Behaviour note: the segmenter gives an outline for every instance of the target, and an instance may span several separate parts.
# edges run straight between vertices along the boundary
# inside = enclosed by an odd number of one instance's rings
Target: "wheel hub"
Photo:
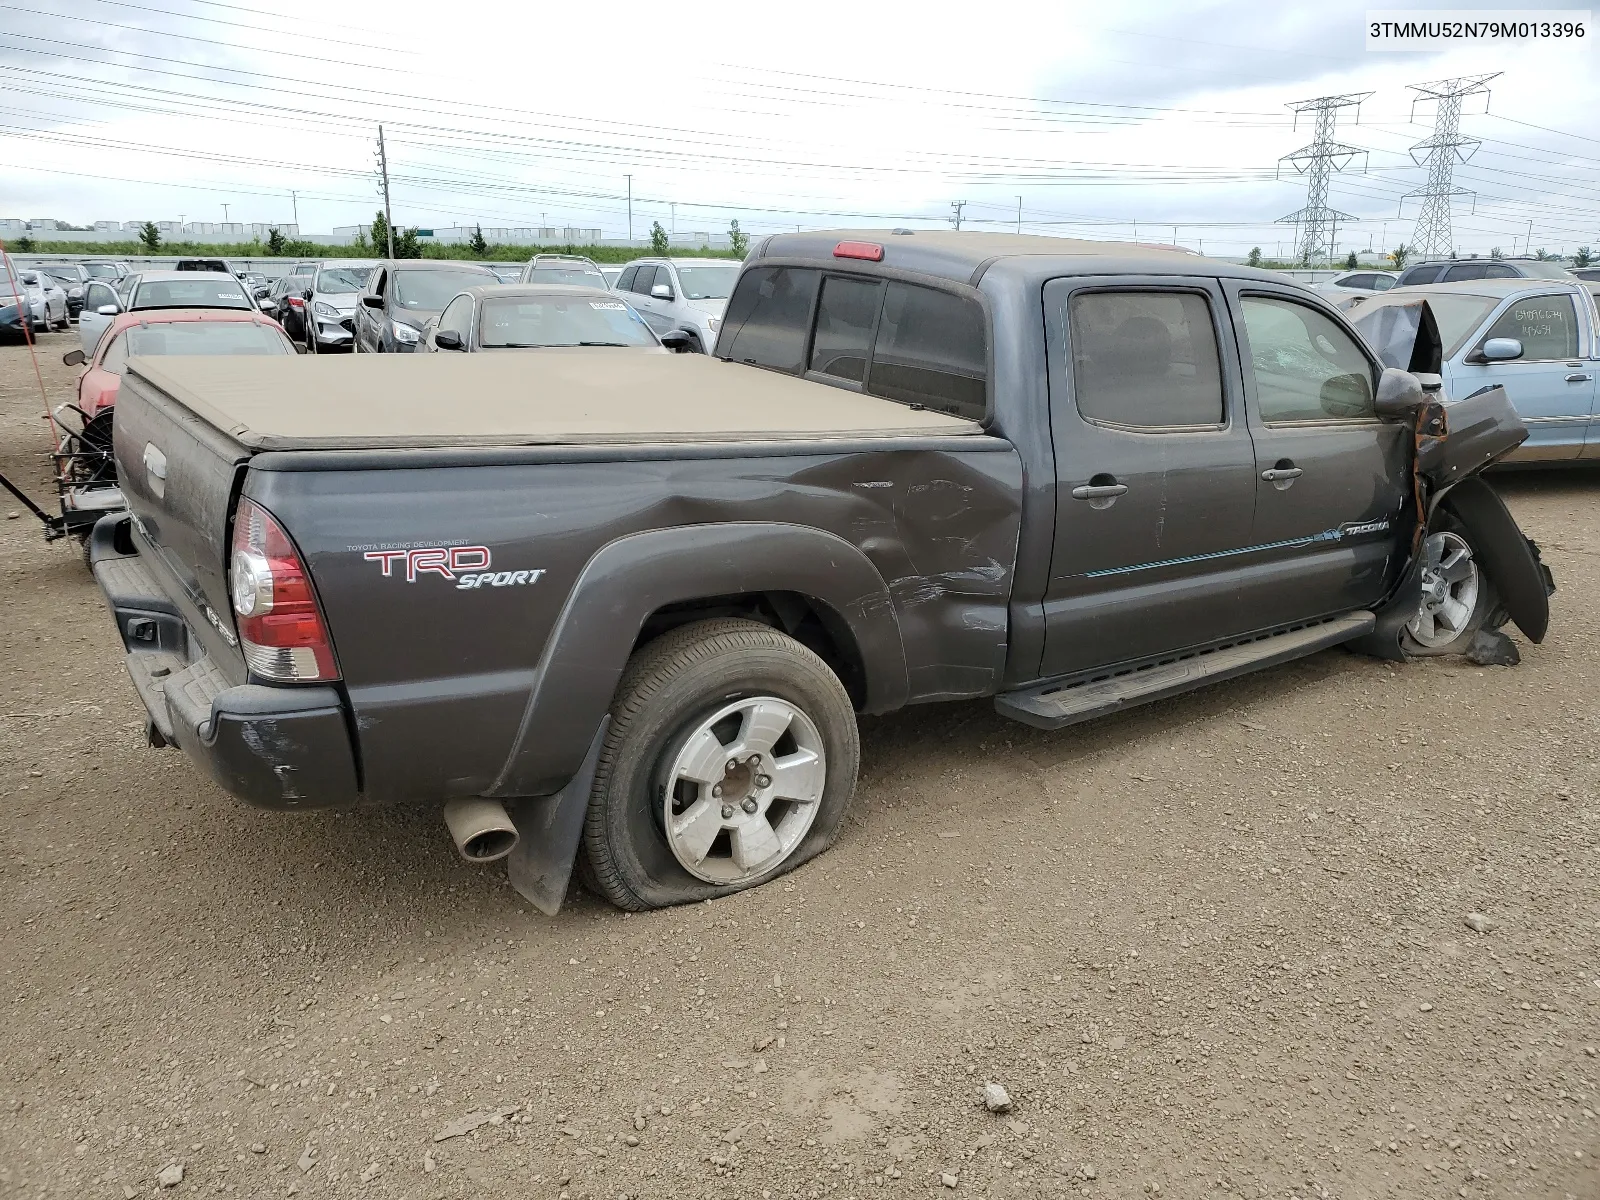
[[[1412,638],[1424,648],[1434,649],[1449,645],[1465,631],[1477,607],[1480,583],[1478,569],[1469,544],[1457,533],[1446,531],[1430,535],[1424,542],[1419,611],[1406,628]]]
[[[825,750],[815,724],[797,706],[776,697],[753,697],[731,703],[692,725],[667,759],[661,782],[663,831],[674,856],[685,870],[705,881],[722,884],[742,883],[775,871],[794,851],[814,821],[826,778]]]

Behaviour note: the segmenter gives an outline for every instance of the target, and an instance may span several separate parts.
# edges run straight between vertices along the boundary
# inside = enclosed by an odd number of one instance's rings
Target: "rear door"
[[[1346,327],[1294,289],[1229,281],[1226,285],[1235,319],[1255,456],[1253,543],[1264,573],[1253,603],[1261,625],[1280,625],[1353,610],[1375,603],[1387,593],[1403,564],[1394,550],[1409,500],[1408,432],[1400,425],[1378,421],[1372,404],[1380,366]]]
[[[1248,629],[1254,623],[1241,604],[1252,533],[1255,465],[1224,298],[1215,279],[1121,276],[1114,280],[1079,278],[1051,281],[1045,289],[1052,439],[1057,467],[1056,532],[1045,602],[1046,640],[1041,675],[1056,677],[1208,643]]]
[[[653,286],[662,280],[656,264],[641,264],[632,283],[633,298],[631,302],[657,334],[667,331],[672,326],[662,313],[663,304],[650,295]]]
[[[362,351],[379,352],[382,348],[382,323],[384,319],[384,309],[369,306],[363,297],[369,295],[382,297],[386,288],[389,272],[386,268],[375,269],[368,283],[368,290],[359,296],[355,312],[354,347]]]

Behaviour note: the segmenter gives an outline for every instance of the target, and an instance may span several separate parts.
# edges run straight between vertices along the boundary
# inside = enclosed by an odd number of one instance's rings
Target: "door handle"
[[[1090,501],[1114,499],[1123,495],[1128,491],[1127,485],[1117,484],[1108,485],[1083,485],[1073,488],[1071,494],[1074,499]]]
[[[1275,467],[1262,471],[1261,476],[1262,480],[1270,482],[1289,481],[1299,478],[1303,473],[1303,469],[1296,467],[1281,468]]]
[[[1592,380],[1592,375],[1587,373],[1581,373],[1566,374],[1565,379],[1566,382],[1584,382]]]

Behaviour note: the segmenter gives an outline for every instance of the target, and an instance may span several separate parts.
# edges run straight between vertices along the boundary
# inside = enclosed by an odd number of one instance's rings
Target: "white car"
[[[659,335],[679,329],[690,336],[689,352],[709,353],[714,349],[726,304],[743,264],[729,259],[648,258],[629,263],[612,289],[628,294],[627,299]]]
[[[318,265],[314,274],[307,278],[304,299],[305,345],[310,353],[346,352],[354,348],[354,315],[360,293],[364,291],[373,266],[372,261],[354,260],[328,260]]]
[[[69,325],[69,309],[67,292],[50,276],[37,270],[22,270],[18,275],[29,304],[32,325],[37,329],[66,330]]]
[[[229,273],[192,271],[148,271],[129,276],[118,291],[105,282],[91,282],[86,289],[86,302],[79,320],[79,334],[85,356],[91,358],[104,331],[120,312],[151,309],[201,309],[214,308],[256,310],[259,306],[249,296],[243,283]]]
[[[1344,272],[1332,278],[1309,285],[1312,289],[1325,297],[1341,310],[1348,310],[1375,295],[1394,287],[1398,277],[1397,273],[1373,269],[1359,269]]]

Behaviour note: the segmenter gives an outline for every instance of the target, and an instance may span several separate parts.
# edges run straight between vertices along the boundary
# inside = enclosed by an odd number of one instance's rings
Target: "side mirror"
[[[1483,345],[1480,352],[1481,358],[1485,361],[1506,361],[1520,358],[1524,352],[1522,344],[1517,338],[1490,338]]]
[[[434,343],[436,348],[443,350],[464,351],[465,347],[462,337],[456,330],[439,330],[434,335]]]
[[[264,297],[257,299],[257,307],[262,311],[266,311],[270,312],[274,307],[273,303],[269,298]]]
[[[70,351],[64,355],[62,360],[65,365],[72,366],[76,366],[84,364],[88,360],[82,349]]]
[[[1374,404],[1376,414],[1379,418],[1392,420],[1409,418],[1425,403],[1426,397],[1422,383],[1414,374],[1395,367],[1384,368],[1379,381]]]
[[[100,305],[96,310],[97,315],[114,317],[119,314],[120,310],[118,306],[114,304]]]
[[[303,292],[302,298],[308,301],[312,299],[314,293],[312,289],[308,289]]]
[[[672,300],[674,297],[674,292],[670,285],[657,283],[653,286],[650,293],[653,298],[665,300]]]
[[[663,346],[676,353],[681,353],[686,351],[690,343],[689,335],[681,330],[671,330],[660,335],[660,341]]]
[[[293,344],[296,353],[302,355],[308,354],[309,350],[308,346],[302,343],[296,342],[291,344]]]
[[[361,302],[363,306],[370,308],[381,310],[384,306],[384,301],[382,296],[370,293],[361,295]]]

